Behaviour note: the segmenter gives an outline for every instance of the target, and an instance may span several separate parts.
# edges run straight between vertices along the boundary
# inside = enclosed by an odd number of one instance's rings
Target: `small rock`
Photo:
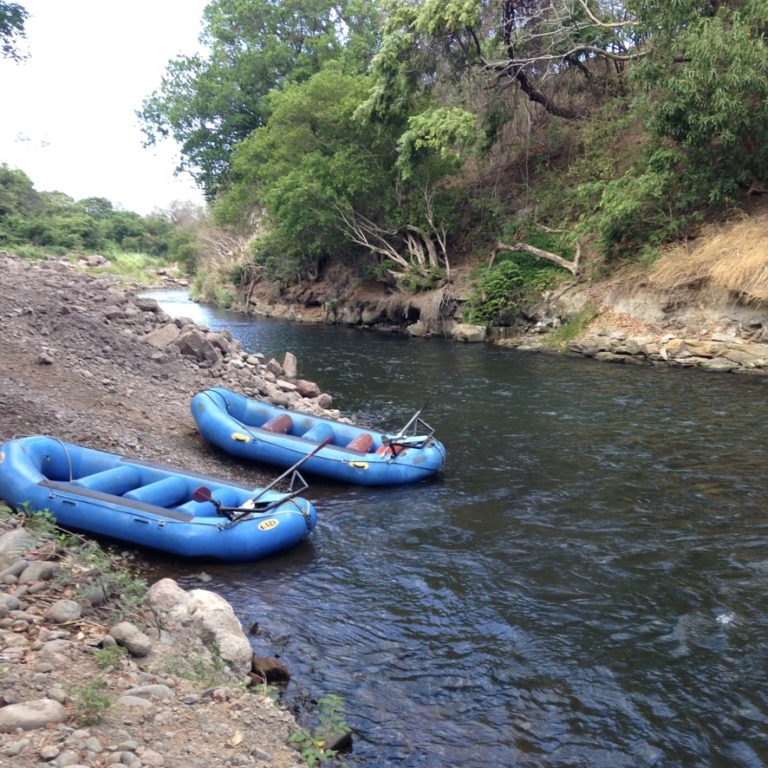
[[[50,761],[57,757],[60,751],[58,747],[54,745],[46,745],[41,747],[38,753],[41,759],[45,761]]]
[[[58,768],[66,768],[79,764],[79,756],[75,751],[67,749],[61,752],[54,760],[54,765]]]
[[[145,634],[134,625],[129,622],[120,622],[112,627],[109,634],[115,639],[118,644],[126,648],[132,655],[142,657],[147,655],[151,649],[151,641]]]
[[[0,536],[0,565],[5,568],[19,560],[19,554],[22,553],[35,546],[35,538],[23,528],[15,528],[6,532]]]
[[[273,358],[268,361],[266,365],[267,371],[275,376],[283,376],[284,372],[282,367],[278,361]]]
[[[298,365],[296,356],[290,352],[286,352],[282,365],[283,374],[288,378],[295,379],[297,376],[297,371]]]
[[[67,698],[67,694],[63,688],[57,685],[50,688],[47,692],[47,697],[62,704],[66,702]]]
[[[273,658],[259,657],[255,655],[252,658],[252,670],[255,674],[255,678],[254,682],[265,682],[269,684],[277,683],[281,684],[289,682],[291,677],[290,673],[286,667],[280,662]]]
[[[4,578],[6,576],[10,575],[17,577],[22,573],[29,564],[29,561],[24,558],[20,558],[0,572],[0,577]]]
[[[148,699],[138,696],[123,695],[117,698],[114,704],[117,708],[133,709],[137,709],[145,711],[150,709],[154,706]]]
[[[322,393],[317,397],[317,401],[318,407],[322,409],[327,410],[331,408],[333,403],[333,399],[331,395],[327,393]]]
[[[19,610],[21,604],[17,597],[6,593],[0,593],[0,616],[4,615],[9,612]]]
[[[147,697],[157,699],[166,699],[170,698],[174,695],[168,686],[160,684],[149,684],[151,685],[137,686],[124,691],[126,696],[136,696]]]
[[[56,570],[55,564],[48,561],[32,561],[19,576],[19,583],[24,584],[36,581],[51,579]]]
[[[85,747],[89,752],[99,753],[103,751],[103,747],[98,739],[94,737],[88,737],[85,742]]]
[[[164,765],[164,757],[155,751],[147,748],[140,750],[139,755],[142,766],[154,766],[158,768]]]
[[[62,599],[53,604],[46,612],[45,616],[49,620],[55,623],[65,623],[70,621],[74,621],[80,618],[82,614],[82,609],[78,602],[68,599]]]
[[[325,740],[325,748],[339,752],[349,752],[352,748],[352,733],[348,731],[329,734]]]
[[[23,738],[8,744],[8,745],[3,748],[2,753],[9,757],[16,757],[25,749],[30,746],[31,742],[28,738]]]
[[[300,379],[295,380],[296,391],[303,397],[306,398],[313,398],[321,394],[319,387],[316,383]]]
[[[133,739],[126,739],[118,745],[118,748],[121,752],[128,751],[134,752],[141,746],[139,742]]]

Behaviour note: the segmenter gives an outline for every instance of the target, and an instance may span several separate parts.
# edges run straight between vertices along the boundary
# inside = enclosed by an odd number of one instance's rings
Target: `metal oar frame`
[[[277,490],[277,481],[263,490],[255,497],[245,504],[253,505],[246,507],[218,507],[217,512],[227,517],[229,521],[221,527],[225,528],[229,527],[252,515],[265,515],[273,509],[305,491],[310,486],[298,470],[294,470],[287,478],[281,477],[277,479],[285,482],[285,490]],[[282,495],[272,500],[259,502],[259,498],[268,491],[273,491]]]
[[[392,461],[403,451],[408,448],[420,449],[425,447],[432,442],[435,431],[426,421],[421,418],[417,414],[400,432],[394,435],[385,437],[382,441],[384,445],[392,449],[392,455],[389,460]]]
[[[306,490],[309,486],[305,479],[296,468],[291,471],[283,474],[252,498],[242,505],[235,507],[223,505],[212,497],[210,490],[205,485],[197,489],[193,495],[193,500],[201,502],[209,502],[213,504],[216,510],[217,514],[227,518],[228,522],[218,526],[222,529],[229,527],[249,517],[256,515],[265,515],[273,509],[290,500]],[[269,491],[279,494],[275,499],[260,501],[261,497]],[[277,489],[280,484],[285,486],[284,490]]]

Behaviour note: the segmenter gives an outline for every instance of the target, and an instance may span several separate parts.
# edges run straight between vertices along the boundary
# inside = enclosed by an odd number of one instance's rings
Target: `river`
[[[300,374],[334,396],[334,406],[368,424],[397,429],[425,402],[424,416],[447,447],[448,463],[438,479],[400,488],[356,488],[313,479],[308,495],[316,501],[321,521],[311,540],[285,555],[248,565],[205,565],[212,587],[232,603],[244,625],[259,622],[253,648],[270,656],[277,651],[294,676],[285,696],[289,704],[333,693],[342,695],[356,741],[347,766],[418,768],[713,766],[768,766],[768,524],[765,470],[768,465],[768,380],[688,370],[611,365],[586,359],[522,353],[492,347],[256,319],[193,304],[180,291],[155,294],[169,313],[232,332],[245,348],[281,360],[287,350],[298,356]],[[178,565],[172,574],[185,586],[195,585],[200,566]]]

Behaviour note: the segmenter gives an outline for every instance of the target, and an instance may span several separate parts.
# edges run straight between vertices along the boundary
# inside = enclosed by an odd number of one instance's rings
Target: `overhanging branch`
[[[579,277],[580,273],[580,266],[579,266],[581,251],[579,243],[576,244],[576,253],[573,261],[569,261],[556,254],[522,242],[511,244],[499,242],[492,251],[489,261],[489,269],[493,267],[494,262],[497,255],[500,251],[524,252],[529,253],[541,259],[547,260],[567,270],[575,277]]]

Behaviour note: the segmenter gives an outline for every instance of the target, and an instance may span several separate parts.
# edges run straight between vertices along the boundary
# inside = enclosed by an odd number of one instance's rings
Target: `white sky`
[[[26,172],[38,191],[62,191],[77,200],[94,196],[103,197],[126,209],[144,215],[157,208],[165,209],[175,200],[202,203],[202,196],[188,175],[173,176],[178,159],[177,145],[171,140],[145,150],[136,110],[141,109],[142,101],[159,86],[168,61],[179,54],[189,55],[197,50],[203,10],[210,0],[17,0],[30,14],[26,24],[26,41],[20,46],[31,54],[28,60],[17,64],[0,58],[0,162]]]

